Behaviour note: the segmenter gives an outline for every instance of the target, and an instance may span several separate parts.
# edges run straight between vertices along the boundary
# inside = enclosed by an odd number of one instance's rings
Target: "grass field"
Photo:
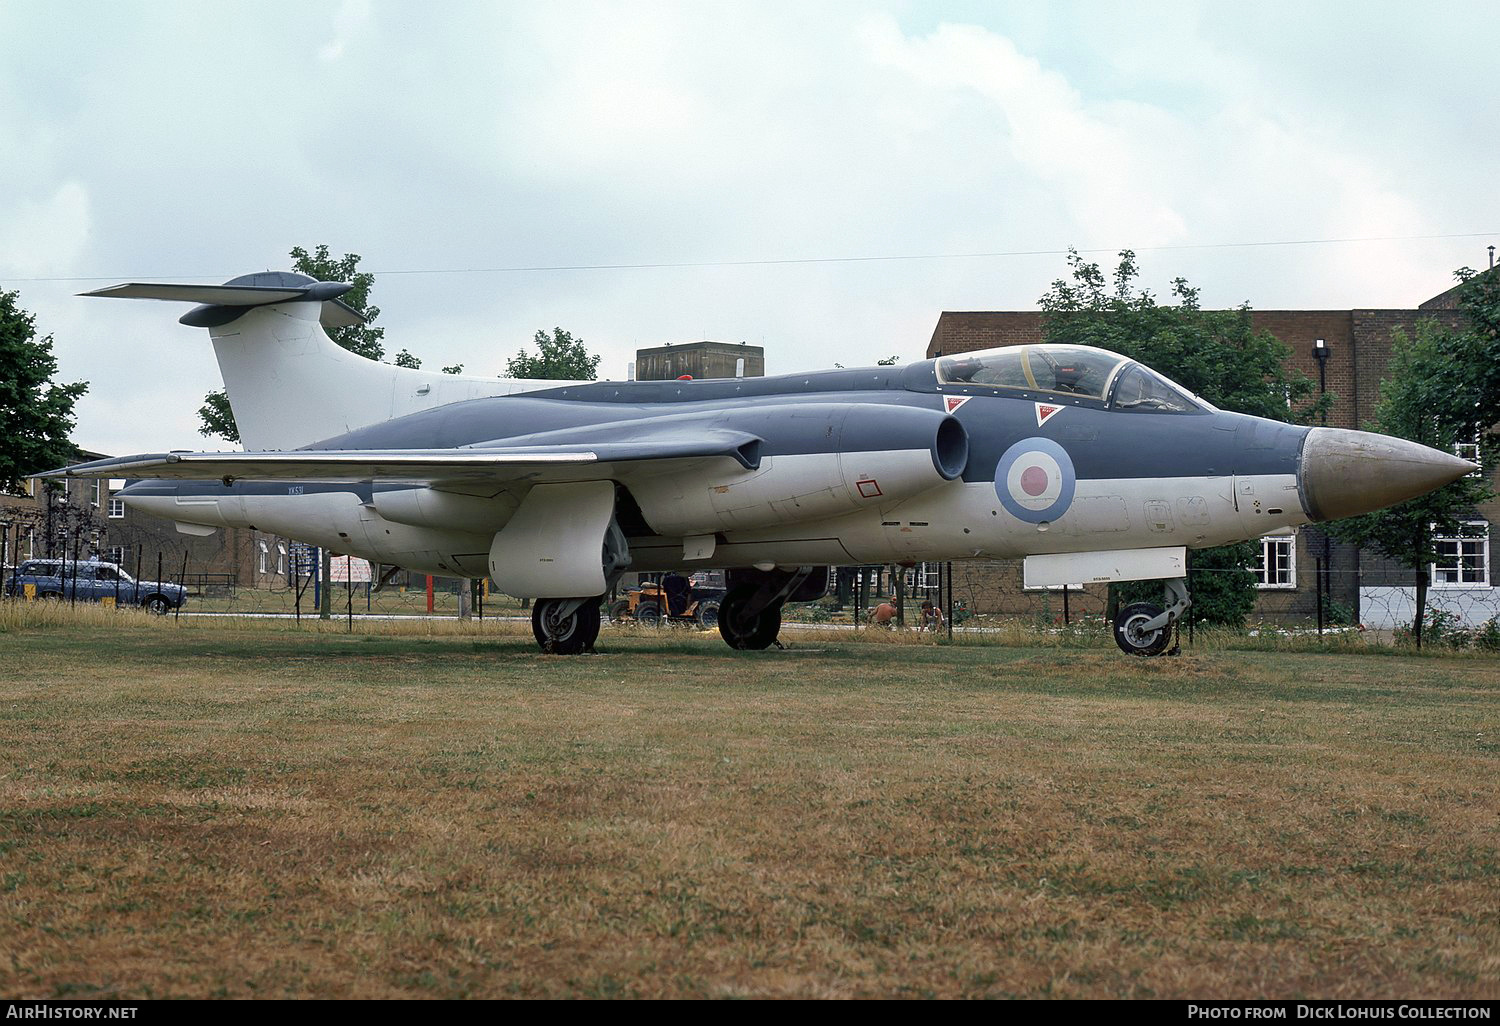
[[[278,623],[176,621],[82,609],[47,620],[0,620],[0,995],[8,997],[557,996],[1500,997],[1500,660],[1201,648],[1179,658],[1128,659],[1112,651],[795,634],[787,651],[736,654],[709,636],[604,631],[597,657],[541,657],[520,625],[414,624],[351,635]]]

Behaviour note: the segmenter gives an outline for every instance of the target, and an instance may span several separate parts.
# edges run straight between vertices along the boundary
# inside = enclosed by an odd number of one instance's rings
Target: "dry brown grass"
[[[483,635],[363,623],[354,637],[273,623],[210,624],[141,618],[0,626],[0,917],[0,994],[7,996],[645,996],[1492,997],[1500,993],[1500,671],[1494,661],[1210,651],[1148,662],[1109,653],[792,635],[789,651],[742,654],[698,635],[606,631],[598,657],[540,657],[523,625],[486,624]]]

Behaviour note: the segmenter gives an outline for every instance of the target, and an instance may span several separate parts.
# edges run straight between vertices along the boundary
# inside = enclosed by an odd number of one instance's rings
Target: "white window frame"
[[[1483,432],[1477,429],[1471,440],[1455,442],[1452,447],[1454,455],[1474,463],[1479,469],[1470,473],[1468,476],[1478,477],[1484,475],[1485,469],[1481,456]]]
[[[1296,556],[1297,552],[1296,537],[1292,535],[1268,535],[1259,539],[1259,556],[1257,564],[1252,570],[1256,577],[1256,590],[1295,590],[1297,586]],[[1278,566],[1279,560],[1273,560],[1273,552],[1278,549],[1285,549],[1286,562],[1284,573]]]
[[[123,499],[112,497],[108,499],[108,519],[121,519],[125,517],[126,513],[126,507]]]
[[[1430,586],[1435,589],[1462,589],[1489,588],[1490,582],[1489,522],[1482,520],[1465,521],[1462,525],[1464,533],[1457,535],[1436,535],[1433,540],[1433,544],[1457,543],[1456,559],[1451,564],[1429,563]],[[1466,558],[1477,558],[1477,565],[1472,572],[1476,572],[1476,580],[1463,580],[1466,570]],[[1439,574],[1455,574],[1460,580],[1440,579]],[[1465,545],[1472,545],[1474,549],[1473,557],[1466,557]]]
[[[268,572],[268,567],[269,547],[267,541],[261,540],[258,543],[258,550],[257,573],[265,576]]]

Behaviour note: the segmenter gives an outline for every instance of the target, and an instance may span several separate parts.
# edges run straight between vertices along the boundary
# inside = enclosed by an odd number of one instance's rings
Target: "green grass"
[[[0,991],[11,997],[771,996],[1494,997],[1500,990],[1500,664],[1488,659],[1204,648],[1175,659],[1133,660],[1102,649],[937,643],[888,635],[788,634],[788,651],[735,653],[708,635],[605,629],[597,657],[541,657],[523,624],[462,624],[336,625],[155,620],[79,610],[74,618],[0,624]]]

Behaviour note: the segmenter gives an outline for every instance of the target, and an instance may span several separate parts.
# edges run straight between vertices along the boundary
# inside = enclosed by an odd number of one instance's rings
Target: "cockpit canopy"
[[[1211,406],[1174,383],[1139,363],[1111,352],[1087,346],[1042,344],[1006,347],[938,358],[935,365],[938,384],[995,388],[1081,398],[1107,403],[1112,410],[1170,413],[1195,413],[1211,411]]]

